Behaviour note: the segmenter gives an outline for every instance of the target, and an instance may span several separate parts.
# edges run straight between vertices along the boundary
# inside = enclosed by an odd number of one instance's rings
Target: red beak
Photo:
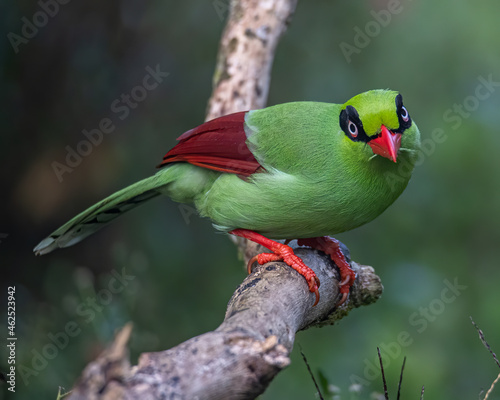
[[[368,142],[374,153],[387,158],[395,162],[397,161],[397,154],[401,144],[401,134],[392,132],[383,125],[381,127],[381,133],[379,137]]]

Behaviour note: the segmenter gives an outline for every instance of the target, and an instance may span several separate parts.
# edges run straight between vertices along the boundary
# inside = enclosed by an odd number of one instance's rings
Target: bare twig
[[[384,395],[386,400],[389,400],[388,393],[387,384],[383,365],[383,361],[381,355],[380,349],[381,348],[377,347],[378,356],[380,365],[382,378],[383,382]]]
[[[500,380],[500,373],[499,373],[495,380],[492,383],[484,398],[484,400],[488,400],[489,396],[492,392],[495,386]]]
[[[404,358],[401,370],[400,377],[399,381],[398,386],[397,400],[400,400],[400,395],[402,383],[403,378],[403,374],[406,360],[406,357],[404,357]]]
[[[324,400],[321,391],[317,382],[312,371],[305,355],[302,350],[303,349],[300,349],[300,353],[303,359],[309,374],[312,379],[316,389],[317,393],[318,396],[320,400]]]
[[[492,356],[498,367],[500,368],[500,363],[496,355],[492,350],[490,346],[486,340],[484,335],[482,331],[472,319],[472,317],[470,317],[471,321],[473,325],[476,329],[478,333],[480,339],[483,344],[490,353]]]
[[[500,368],[500,364],[498,359],[496,355],[492,350],[490,346],[486,340],[483,332],[482,331],[473,320],[471,316],[470,318],[473,325],[476,329],[478,333],[480,339],[483,344],[490,353],[492,356],[498,367],[499,366]],[[495,380],[492,383],[483,400],[487,400],[492,392],[495,386],[498,382],[500,379],[500,373]]]

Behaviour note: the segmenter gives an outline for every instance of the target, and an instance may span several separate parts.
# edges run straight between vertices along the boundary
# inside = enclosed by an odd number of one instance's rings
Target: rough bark
[[[137,366],[131,366],[128,357],[127,342],[132,328],[129,324],[119,332],[113,344],[94,361],[87,366],[71,394],[70,399],[211,399],[252,399],[264,392],[272,378],[290,363],[289,355],[292,349],[296,332],[310,327],[331,324],[343,317],[353,308],[374,303],[380,296],[384,288],[372,268],[351,262],[358,275],[347,302],[337,309],[339,276],[337,270],[325,255],[309,249],[297,249],[296,253],[315,271],[321,282],[319,304],[312,308],[316,296],[309,292],[305,280],[285,264],[277,262],[256,267],[235,292],[229,302],[223,323],[215,330],[191,339],[169,350],[141,355]],[[296,5],[296,0],[233,0],[228,22],[221,41],[214,80],[214,89],[207,111],[207,120],[233,112],[264,107],[267,97],[272,63],[276,46],[290,19]],[[245,260],[264,250],[259,246],[240,238],[234,238]]]
[[[320,302],[313,308],[314,295],[309,292],[304,278],[283,263],[271,263],[256,267],[237,289],[230,300],[223,323],[215,330],[190,339],[171,349],[153,353],[144,353],[140,356],[138,365],[131,367],[126,346],[132,325],[127,325],[117,336],[113,344],[93,362],[87,366],[69,399],[138,399],[145,400],[162,398],[169,399],[253,399],[264,392],[270,381],[291,362],[289,356],[292,349],[296,332],[310,327],[331,324],[347,315],[352,308],[373,303],[381,296],[382,288],[379,278],[374,274],[373,268],[352,262],[357,278],[347,303],[337,308],[339,276],[328,257],[317,252],[298,248],[297,253],[307,264],[312,266],[321,281]],[[247,257],[262,251],[256,246],[253,251],[247,251]]]
[[[290,20],[296,6],[297,0],[232,0],[229,17],[221,40],[213,82],[214,86],[213,92],[209,101],[206,119],[209,120],[230,113],[265,107],[269,88],[271,70],[276,47]]]

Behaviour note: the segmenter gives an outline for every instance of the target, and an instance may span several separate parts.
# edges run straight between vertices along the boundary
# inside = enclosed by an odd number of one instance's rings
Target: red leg
[[[341,280],[340,285],[340,293],[343,295],[337,306],[343,304],[347,299],[350,288],[355,281],[356,275],[350,266],[340,248],[339,241],[333,238],[326,236],[321,237],[302,239],[298,239],[298,246],[308,246],[324,252],[324,253],[328,254],[338,267],[340,271],[340,276]]]
[[[254,257],[249,261],[248,266],[249,272],[251,272],[251,266],[256,261],[260,264],[264,264],[271,261],[280,261],[282,260],[305,278],[308,284],[309,290],[317,296],[313,307],[319,302],[319,293],[318,289],[320,284],[319,280],[313,270],[306,266],[304,262],[299,257],[295,255],[292,248],[286,245],[269,239],[253,231],[244,229],[237,229],[230,232],[229,233],[248,239],[265,247],[272,251],[274,253],[262,253]]]

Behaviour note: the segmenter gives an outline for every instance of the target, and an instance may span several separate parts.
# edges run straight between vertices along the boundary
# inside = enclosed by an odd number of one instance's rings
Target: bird
[[[165,195],[177,202],[193,204],[201,216],[210,218],[215,229],[251,240],[271,250],[253,257],[248,264],[249,272],[254,263],[264,264],[271,261],[283,261],[305,278],[309,291],[315,295],[313,307],[318,303],[320,282],[313,270],[302,261],[287,243],[296,238],[299,246],[311,247],[327,253],[338,267],[340,274],[339,290],[341,298],[337,305],[345,302],[356,276],[346,259],[338,241],[330,236],[354,229],[375,219],[397,199],[407,186],[417,159],[420,145],[420,132],[405,106],[400,92],[384,89],[375,89],[358,94],[343,104],[309,101],[288,102],[254,110],[226,115],[201,124],[178,137],[178,142],[164,157],[156,173],[113,194],[77,215],[40,242],[34,249],[36,255],[46,254],[56,249],[74,245],[128,211],[160,195]]]

